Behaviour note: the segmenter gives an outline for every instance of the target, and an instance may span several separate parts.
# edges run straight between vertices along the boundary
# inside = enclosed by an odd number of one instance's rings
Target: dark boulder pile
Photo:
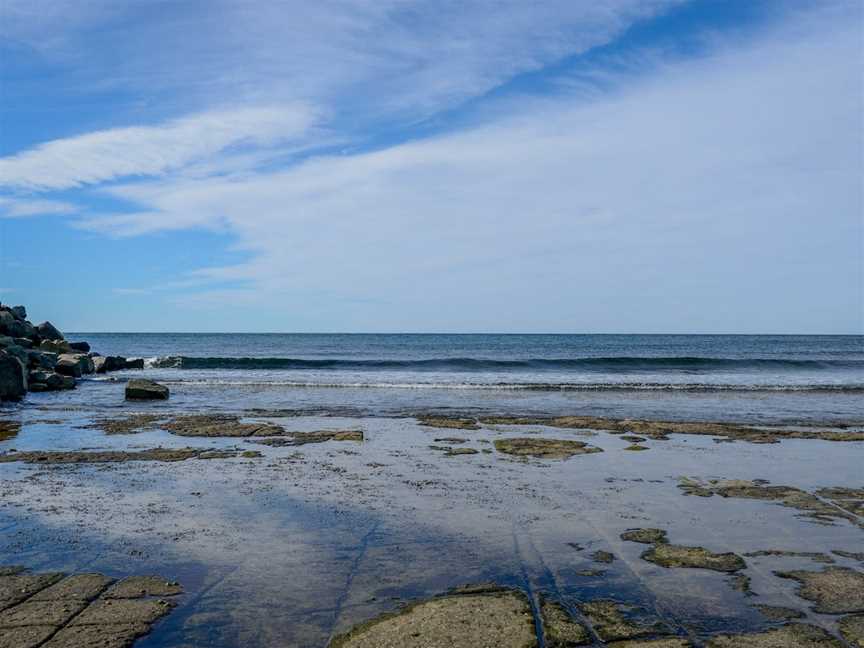
[[[50,391],[75,388],[76,380],[82,375],[127,369],[143,369],[143,359],[130,360],[117,356],[103,356],[92,351],[88,342],[68,342],[57,328],[48,321],[35,325],[28,321],[25,306],[9,306],[0,304],[0,401],[21,399],[27,392]]]

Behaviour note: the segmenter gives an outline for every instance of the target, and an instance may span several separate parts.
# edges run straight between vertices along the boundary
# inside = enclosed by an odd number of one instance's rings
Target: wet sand
[[[129,406],[111,414],[82,409],[23,408],[6,417],[0,442],[0,547],[3,564],[24,566],[33,572],[99,573],[111,578],[157,573],[184,586],[173,607],[135,646],[296,647],[351,646],[344,638],[355,626],[416,632],[407,616],[387,626],[373,622],[405,608],[434,631],[437,607],[454,608],[442,618],[458,620],[459,604],[488,605],[490,592],[456,600],[440,597],[461,586],[483,582],[512,593],[494,604],[519,611],[520,595],[533,622],[527,634],[541,645],[615,645],[615,641],[656,641],[655,646],[766,645],[768,631],[776,645],[852,645],[864,604],[851,595],[864,568],[864,496],[864,442],[852,439],[862,428],[835,428],[815,439],[812,427],[767,439],[766,432],[690,429],[589,420],[406,418],[265,415],[218,420],[178,419],[145,406]]]

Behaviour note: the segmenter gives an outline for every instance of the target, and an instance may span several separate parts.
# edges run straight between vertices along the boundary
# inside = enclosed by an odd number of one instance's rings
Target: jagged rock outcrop
[[[16,400],[21,398],[29,391],[40,392],[74,388],[76,378],[98,372],[145,368],[143,359],[128,360],[119,356],[103,357],[91,351],[90,343],[83,341],[69,342],[55,326],[47,321],[35,326],[26,319],[27,313],[25,306],[11,306],[0,304],[0,352],[3,358],[0,368],[0,400]]]

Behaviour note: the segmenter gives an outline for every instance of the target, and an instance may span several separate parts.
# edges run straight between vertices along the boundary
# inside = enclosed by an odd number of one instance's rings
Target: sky
[[[0,302],[27,305],[31,318],[75,331],[716,333],[864,334],[864,5],[858,0],[543,0],[322,0],[318,2],[235,0],[0,0]]]

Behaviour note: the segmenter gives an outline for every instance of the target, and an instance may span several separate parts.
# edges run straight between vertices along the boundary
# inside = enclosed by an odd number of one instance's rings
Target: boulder
[[[74,388],[75,384],[74,378],[61,375],[50,371],[38,370],[36,371],[31,371],[29,375],[30,387],[31,391],[49,391]],[[34,390],[33,386],[38,384],[43,386],[43,388]]]
[[[81,341],[77,342],[70,342],[69,345],[70,349],[81,352],[85,353],[89,353],[91,349],[90,345],[85,341]]]
[[[18,345],[27,349],[31,349],[33,346],[33,342],[30,338],[24,337],[14,338],[14,343]]]
[[[16,342],[14,338],[4,335],[0,335],[0,349],[16,344]]]
[[[66,353],[70,353],[72,350],[68,343],[64,340],[43,340],[39,346],[40,350],[61,354]]]
[[[22,347],[18,345],[11,345],[4,348],[6,353],[15,357],[26,367],[29,359],[28,351]]]
[[[28,367],[35,369],[45,369],[53,371],[58,361],[58,354],[49,352],[34,350],[28,350]]]
[[[77,356],[69,354],[63,354],[58,357],[57,363],[55,367],[55,371],[60,374],[77,378],[82,376],[83,371],[82,366],[77,357]]]
[[[105,372],[122,370],[128,368],[139,368],[143,369],[143,359],[140,366],[128,367],[129,364],[125,358],[118,356],[97,356],[99,355],[93,357],[95,372],[98,373],[105,373]]]
[[[128,360],[124,359],[124,369],[144,369],[144,358],[137,358],[135,359],[130,359]]]
[[[6,310],[0,310],[0,334],[6,334],[14,337],[10,331],[10,327],[14,326],[18,321],[10,311]]]
[[[18,400],[26,394],[28,386],[27,373],[25,368],[19,359],[4,350],[0,352],[0,401],[5,400]]]
[[[17,319],[22,321],[26,320],[27,316],[26,308],[22,304],[17,306],[13,306],[10,310]]]
[[[64,340],[63,334],[49,322],[45,321],[37,326],[36,328],[41,338],[48,340]]]
[[[128,382],[125,391],[125,398],[128,400],[165,400],[169,398],[169,389],[165,386],[148,379],[133,379]]]
[[[89,374],[94,373],[95,367],[92,359],[87,354],[79,353],[74,354],[61,354],[58,358],[57,366],[55,370],[65,375],[73,375],[66,371],[62,371],[59,369],[61,362],[68,367],[70,362],[76,363],[81,371],[74,375],[79,376],[83,374]]]

